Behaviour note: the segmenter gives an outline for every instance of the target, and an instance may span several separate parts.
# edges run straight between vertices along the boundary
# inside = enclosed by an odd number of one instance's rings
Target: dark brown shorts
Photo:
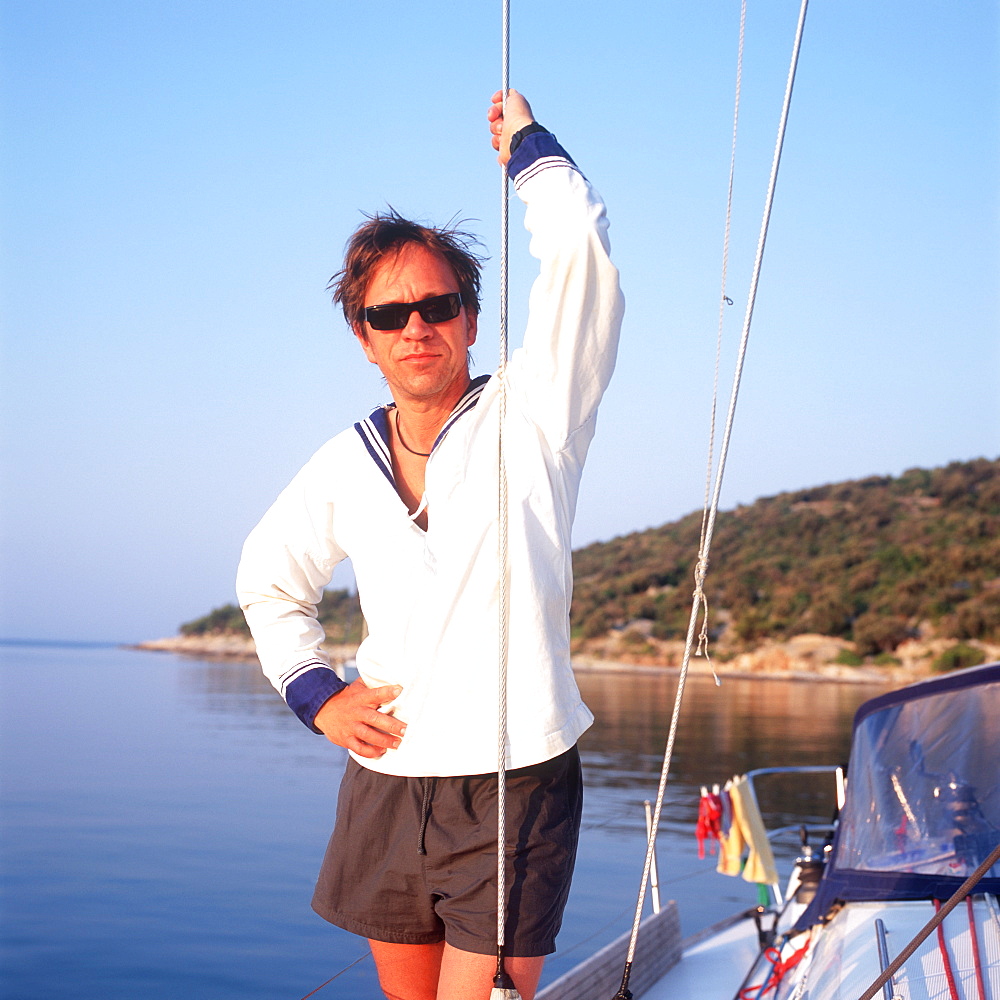
[[[323,918],[355,934],[390,943],[425,944],[443,941],[464,951],[491,955],[496,949],[496,869],[497,795],[496,774],[429,778],[391,776],[365,769],[350,759],[340,788],[335,829],[320,872],[312,905]],[[582,784],[579,754],[575,747],[550,761],[507,772],[507,909],[505,951],[509,956],[541,956],[554,951],[574,867],[582,805]]]

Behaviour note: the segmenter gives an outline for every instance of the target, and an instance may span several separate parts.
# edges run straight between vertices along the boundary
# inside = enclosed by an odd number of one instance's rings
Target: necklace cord
[[[648,841],[646,855],[619,997],[631,996],[627,988],[638,937],[638,933],[672,755],[701,602],[701,595],[718,508],[719,500],[746,351],[778,172],[806,15],[808,0],[802,0],[777,136],[769,182],[732,388],[729,408],[709,512],[705,525],[704,537],[696,571],[696,585],[682,662]]]
[[[399,411],[397,407],[394,412],[395,414],[395,425],[399,442],[406,451],[416,456],[423,457],[429,457],[431,453],[426,453],[420,452],[410,447],[406,442],[403,436],[400,425]]]

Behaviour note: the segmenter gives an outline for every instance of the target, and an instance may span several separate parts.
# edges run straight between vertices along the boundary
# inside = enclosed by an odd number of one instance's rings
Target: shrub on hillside
[[[189,636],[211,634],[236,634],[249,636],[249,631],[241,609],[233,604],[227,604],[213,610],[206,615],[181,625],[179,630],[182,635]]]
[[[833,663],[855,667],[863,665],[865,659],[853,651],[845,648],[838,651]]]
[[[874,655],[893,652],[902,642],[912,636],[906,619],[900,616],[882,612],[871,611],[860,615],[854,624],[853,635],[858,651],[863,655]]]
[[[965,643],[959,643],[947,649],[934,661],[932,668],[934,672],[946,672],[978,665],[984,662],[984,655],[982,651]]]

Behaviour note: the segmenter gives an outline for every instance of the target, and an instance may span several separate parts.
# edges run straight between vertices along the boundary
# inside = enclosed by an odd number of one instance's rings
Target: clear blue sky
[[[323,291],[360,212],[386,205],[434,221],[468,217],[496,255],[500,184],[484,121],[489,95],[500,84],[499,4],[289,0],[1,0],[2,146],[3,637],[129,640],[173,634],[177,625],[229,600],[242,539],[284,484],[322,442],[388,397]],[[812,0],[722,506],[805,486],[1000,453],[1000,252],[998,248],[998,5],[992,0]],[[628,304],[620,360],[585,477],[575,537],[578,545],[666,522],[701,506],[739,15],[737,0],[677,3],[513,2],[511,78],[605,196]],[[725,380],[742,315],[799,2],[749,2]],[[513,342],[532,270],[517,204],[512,210]],[[493,256],[476,360],[480,371],[495,366],[496,261]]]

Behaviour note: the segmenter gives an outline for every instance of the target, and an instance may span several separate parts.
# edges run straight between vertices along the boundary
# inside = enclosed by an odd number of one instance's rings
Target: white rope
[[[696,573],[696,583],[683,658],[660,778],[638,898],[621,987],[616,998],[631,998],[628,982],[634,958],[642,912],[678,724],[681,705],[699,613],[703,598],[702,590],[714,528],[747,346],[778,171],[804,26],[808,0],[802,0],[776,143],[739,349],[727,418],[710,507]]]
[[[505,779],[507,736],[507,679],[509,640],[509,618],[508,492],[504,448],[504,431],[507,398],[506,371],[508,352],[508,235],[509,225],[508,178],[507,166],[503,165],[501,171],[501,205],[499,319],[499,361],[497,375],[499,383],[498,492],[499,642],[498,687],[498,750],[497,915],[497,944],[499,953],[505,945],[506,888],[506,784]],[[505,111],[509,82],[509,0],[502,0],[502,102]]]

